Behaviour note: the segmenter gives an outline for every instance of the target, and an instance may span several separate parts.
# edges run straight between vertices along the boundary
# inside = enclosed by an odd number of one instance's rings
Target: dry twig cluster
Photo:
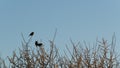
[[[39,47],[35,47],[38,48],[34,50],[33,51],[29,45],[30,41],[32,38],[29,39],[27,43],[24,39],[23,37],[24,43],[23,41],[23,45],[22,43],[23,47],[22,49],[19,49],[19,54],[15,54],[17,53],[15,52],[14,51],[12,57],[8,57],[8,58],[10,62],[10,68],[118,68],[120,67],[119,65],[119,61],[118,57],[119,57],[115,52],[115,38],[113,35],[112,42],[109,44],[106,40],[102,39],[101,43],[100,41],[97,41],[96,45],[92,48],[88,48],[86,43],[83,45],[82,45],[79,43],[76,45],[75,45],[72,40],[71,43],[73,47],[72,52],[70,49],[66,44],[66,48],[67,48],[69,54],[71,55],[67,56],[69,55],[65,52],[64,51],[65,55],[61,57],[60,53],[59,52],[54,43],[54,40],[50,40],[49,43],[50,43],[50,47],[49,51],[45,51],[47,50],[43,47],[45,46]],[[82,46],[85,46],[85,48],[83,47]]]

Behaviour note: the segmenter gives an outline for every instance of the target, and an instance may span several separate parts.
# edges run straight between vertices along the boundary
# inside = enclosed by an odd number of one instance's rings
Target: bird
[[[35,35],[34,34],[34,32],[32,32],[28,35],[31,36]]]
[[[38,43],[38,41],[35,41],[36,48],[38,45],[39,47],[43,45],[42,43]]]

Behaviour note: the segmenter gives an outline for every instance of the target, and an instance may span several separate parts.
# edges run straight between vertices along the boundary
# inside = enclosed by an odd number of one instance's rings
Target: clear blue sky
[[[97,36],[100,40],[103,37],[108,40],[111,41],[111,38],[114,32],[116,33],[117,40],[119,43],[120,39],[120,0],[0,0],[0,53],[2,57],[9,56],[11,55],[13,50],[18,49],[18,47],[21,47],[21,43],[22,39],[21,36],[21,32],[23,33],[26,39],[28,38],[28,34],[32,31],[36,32],[35,33],[35,35],[31,44],[33,44],[34,40],[39,39],[37,40],[42,40],[43,42],[47,42],[48,40],[53,38],[53,35],[56,28],[58,29],[56,40],[56,45],[62,49],[65,47],[65,44],[69,44],[70,42],[70,38],[75,42],[82,41],[86,40],[87,42],[94,43]],[[120,46],[116,45],[119,47],[120,47]]]

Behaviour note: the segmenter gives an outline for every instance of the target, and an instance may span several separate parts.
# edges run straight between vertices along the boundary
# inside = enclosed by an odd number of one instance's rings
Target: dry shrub
[[[71,39],[71,43],[73,47],[72,51],[68,48],[67,44],[66,47],[70,55],[69,57],[67,53],[66,55],[66,51],[64,56],[62,56],[60,55],[57,48],[56,47],[54,43],[54,40],[50,40],[49,43],[50,43],[50,47],[49,51],[45,51],[47,50],[43,47],[45,46],[38,47],[37,46],[35,50],[31,49],[30,44],[29,45],[31,38],[32,40],[32,36],[26,43],[23,36],[23,40],[22,44],[23,48],[19,49],[19,53],[16,53],[14,50],[12,57],[8,57],[8,58],[10,62],[10,68],[118,68],[120,67],[119,64],[118,57],[120,56],[116,55],[114,48],[115,50],[115,36],[113,36],[112,41],[110,44],[105,40],[103,38],[101,42],[100,41],[96,41],[96,45],[92,48],[88,48],[87,44],[86,43],[82,45],[78,42],[78,43],[76,46]],[[83,47],[81,46],[85,46],[85,48]],[[70,59],[67,58],[70,57]]]

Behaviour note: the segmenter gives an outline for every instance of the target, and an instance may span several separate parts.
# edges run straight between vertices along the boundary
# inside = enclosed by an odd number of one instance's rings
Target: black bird
[[[38,45],[39,47],[43,45],[42,43],[38,43],[38,41],[35,41],[36,48]]]
[[[32,32],[28,35],[31,36],[35,35],[34,34],[34,32]]]

